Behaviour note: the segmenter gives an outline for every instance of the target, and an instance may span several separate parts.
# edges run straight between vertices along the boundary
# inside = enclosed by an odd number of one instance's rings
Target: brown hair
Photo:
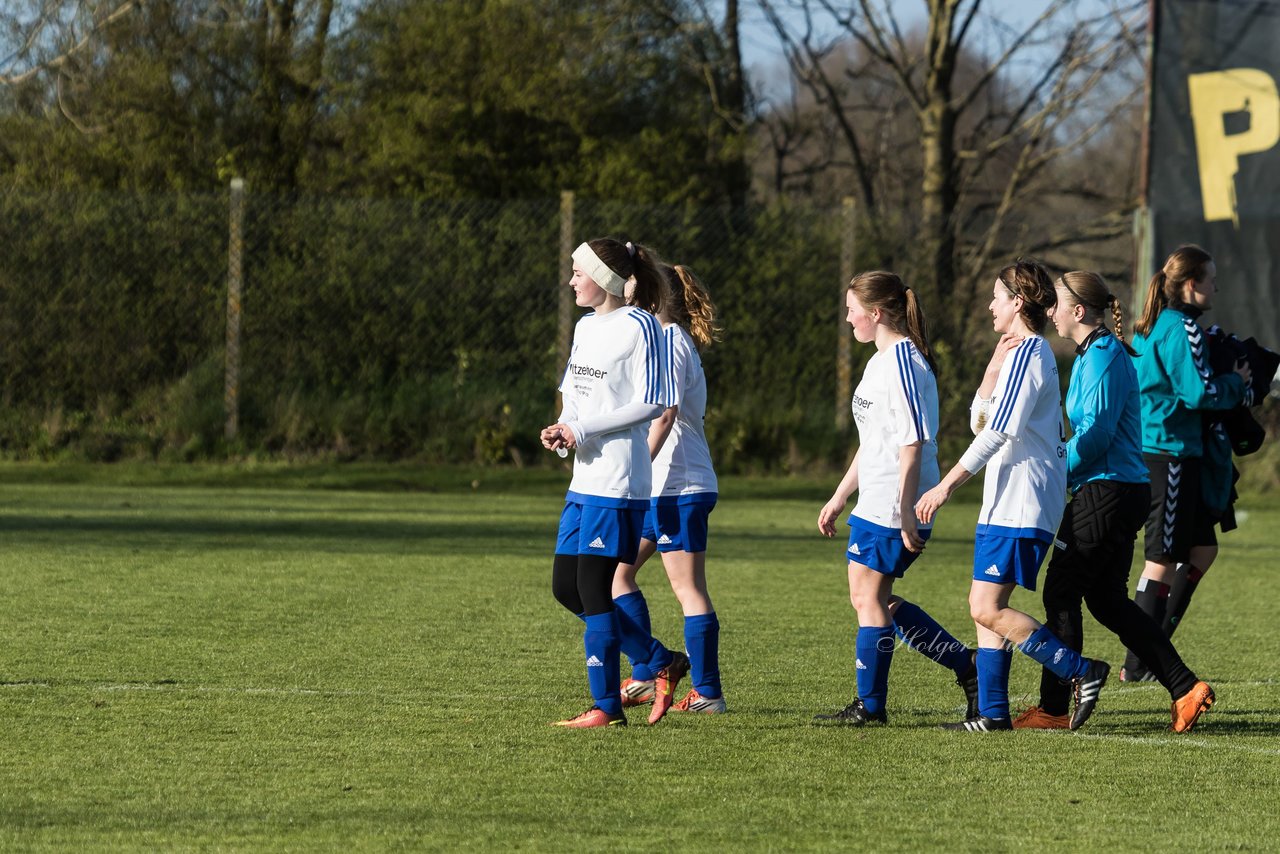
[[[1056,290],[1044,266],[1034,259],[1018,258],[1013,264],[1005,267],[1000,272],[998,278],[1008,291],[1014,296],[1020,296],[1023,300],[1023,307],[1019,313],[1025,323],[1033,332],[1040,334],[1044,329],[1048,320],[1047,313],[1056,303]]]
[[[1136,355],[1125,340],[1123,328],[1123,315],[1120,302],[1110,291],[1101,275],[1091,271],[1072,271],[1063,274],[1056,284],[1061,284],[1068,293],[1067,299],[1071,304],[1084,306],[1086,310],[1086,317],[1093,316],[1095,325],[1103,325],[1103,314],[1110,309],[1114,335],[1131,355]]]
[[[1182,293],[1187,281],[1197,282],[1203,280],[1207,274],[1207,266],[1213,260],[1211,255],[1199,246],[1188,244],[1179,247],[1166,260],[1162,268],[1151,278],[1140,318],[1134,324],[1135,333],[1146,335],[1152,331],[1161,312],[1165,307],[1178,307],[1183,305]]]
[[[714,342],[721,340],[722,330],[716,323],[715,307],[706,288],[688,267],[681,265],[670,266],[662,265],[669,286],[668,301],[664,307],[665,312],[677,324],[689,332],[700,352],[705,351]]]
[[[939,374],[929,342],[927,322],[916,295],[897,274],[886,271],[871,271],[859,274],[851,280],[848,290],[853,293],[859,304],[868,310],[879,310],[884,323],[895,331],[908,337],[925,358],[934,374]]]
[[[599,238],[587,241],[588,245],[598,258],[614,272],[625,279],[635,278],[636,284],[628,303],[655,314],[661,311],[667,299],[667,284],[660,268],[661,262],[653,251],[637,243],[627,243],[611,238]]]

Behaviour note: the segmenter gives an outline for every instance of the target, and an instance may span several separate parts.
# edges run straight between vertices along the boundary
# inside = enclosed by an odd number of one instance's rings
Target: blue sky
[[[741,33],[744,61],[753,80],[760,84],[766,84],[768,79],[783,74],[785,66],[773,29],[754,0],[740,0],[742,22]],[[997,21],[1011,32],[1020,30],[1032,21],[1050,5],[1051,0],[982,0],[980,14],[988,19],[987,26],[981,28],[985,34],[992,32],[991,19]],[[872,0],[877,7],[891,7],[905,31],[923,25],[927,11],[925,0]],[[1070,15],[1094,15],[1118,3],[1128,4],[1132,0],[1076,0],[1071,4]],[[774,0],[778,8],[786,6],[787,0]],[[845,5],[853,5],[853,0],[845,0]],[[980,27],[976,21],[975,30]]]

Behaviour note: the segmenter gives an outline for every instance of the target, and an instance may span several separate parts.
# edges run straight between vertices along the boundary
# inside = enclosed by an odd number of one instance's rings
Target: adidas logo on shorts
[[[662,534],[656,542],[660,545],[667,544],[671,544],[672,541],[668,535]]]
[[[1000,576],[1000,571],[996,565],[992,565],[985,570],[985,574],[991,576]]]
[[[850,546],[849,551],[852,554],[856,555],[860,555],[861,553],[857,543],[855,542]]]
[[[587,659],[586,666],[589,667],[603,667],[603,663],[597,656],[593,655]]]
[[[606,547],[601,537],[597,537],[589,544],[589,548],[598,549],[603,549]]]

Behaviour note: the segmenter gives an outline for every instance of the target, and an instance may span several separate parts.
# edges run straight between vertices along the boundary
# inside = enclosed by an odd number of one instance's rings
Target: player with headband
[[[559,527],[552,573],[552,593],[563,606],[585,622],[584,649],[592,706],[585,712],[556,724],[571,728],[626,726],[620,695],[620,649],[626,616],[615,609],[611,589],[618,562],[634,562],[651,491],[651,465],[647,441],[648,423],[665,410],[667,383],[660,325],[652,312],[661,310],[666,284],[652,254],[644,247],[604,237],[583,243],[574,252],[571,285],[578,306],[591,309],[576,325],[570,356],[561,386],[563,409],[557,422],[541,430],[541,442],[548,450],[567,449],[575,451],[573,473]]]

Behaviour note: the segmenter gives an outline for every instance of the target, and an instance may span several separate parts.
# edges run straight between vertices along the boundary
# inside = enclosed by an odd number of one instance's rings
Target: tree
[[[923,32],[908,32],[893,4],[861,0],[844,8],[826,0],[759,0],[796,77],[814,104],[829,117],[862,209],[883,247],[882,260],[903,266],[931,289],[941,337],[956,349],[965,339],[967,326],[997,259],[1113,239],[1125,234],[1136,197],[1118,192],[1126,186],[1090,186],[1086,172],[1063,166],[1122,115],[1131,114],[1141,94],[1141,38],[1146,4],[1135,0],[1112,0],[1099,12],[1084,15],[1071,0],[1046,0],[1030,22],[1015,28],[983,13],[983,0],[927,0]],[[904,114],[913,120],[915,179],[905,233],[895,240],[885,235],[881,224],[895,222],[894,211],[880,172],[901,153],[876,146],[875,139]],[[1063,198],[1084,203],[1047,218],[1041,212]],[[1136,155],[1136,139],[1127,148]]]

